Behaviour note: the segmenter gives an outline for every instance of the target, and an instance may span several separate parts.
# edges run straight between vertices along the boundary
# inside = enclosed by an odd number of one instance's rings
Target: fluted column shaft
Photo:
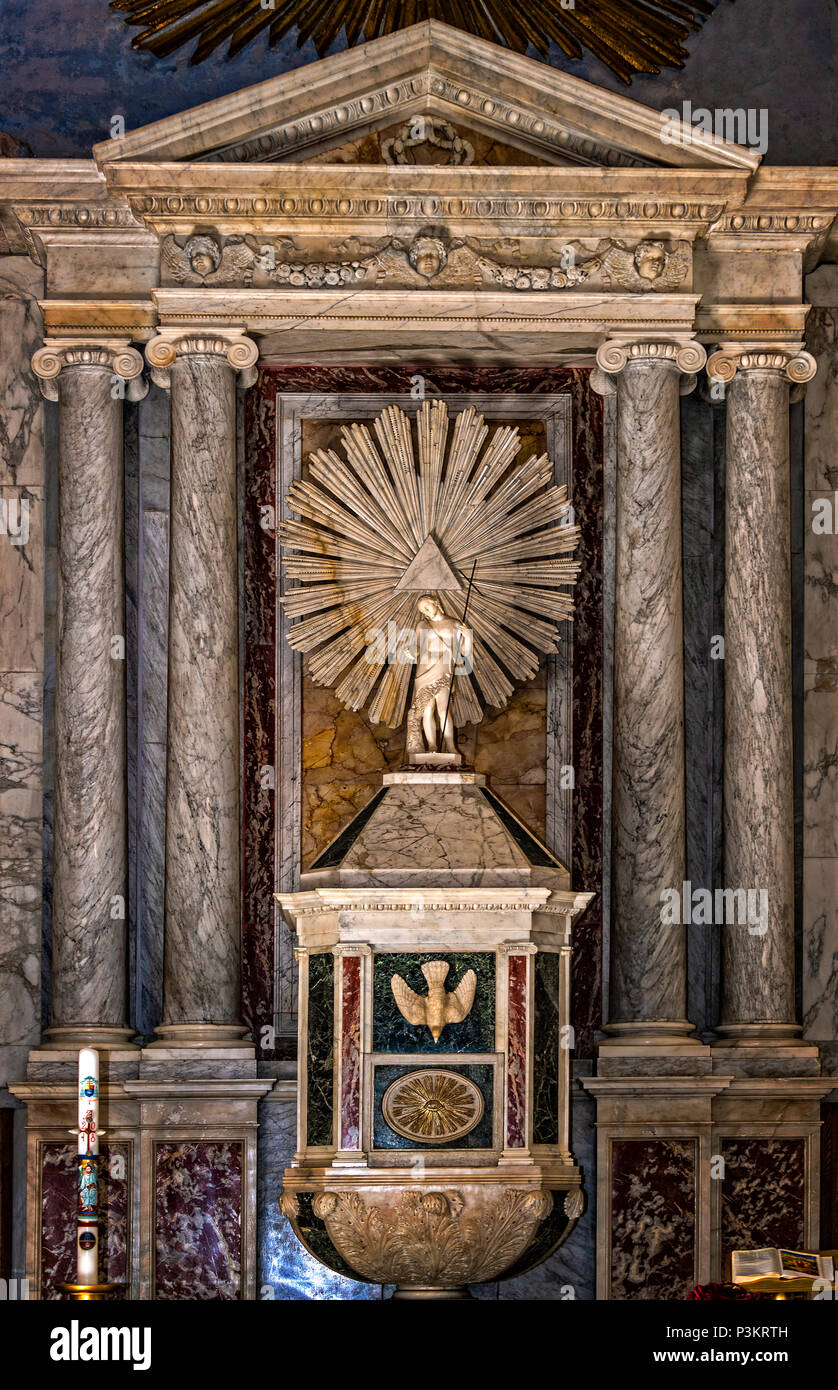
[[[57,350],[42,348],[32,362],[46,396],[59,402],[58,493],[58,546],[54,817],[51,1045],[124,1046],[133,1031],[126,1026],[127,850],[124,544],[122,400],[126,377],[137,378],[143,361],[135,350],[82,346]]]
[[[171,484],[164,990],[162,1042],[171,1045],[235,1044],[245,1032],[240,1023],[241,932],[240,927],[239,711],[235,357],[228,341],[212,337],[152,342],[146,352],[152,362],[169,369],[171,393]],[[256,358],[255,344],[239,345],[240,365],[249,366]]]
[[[789,437],[789,396],[791,381],[806,381],[815,371],[809,354],[741,353],[738,357],[719,353],[711,359],[707,370],[730,383],[727,388],[726,485],[724,826],[725,888],[744,891],[746,912],[723,924],[723,981],[721,1037],[780,1043],[796,1037],[794,982],[794,868]]]
[[[666,920],[662,910],[665,890],[680,892],[685,875],[684,723],[679,401],[682,371],[694,372],[703,364],[703,350],[694,344],[638,343],[603,347],[596,358],[601,369],[616,373],[617,407],[616,552],[614,638],[612,825],[612,885],[609,1034],[617,1045],[683,1050],[691,1027],[686,1021],[686,944],[683,924]]]

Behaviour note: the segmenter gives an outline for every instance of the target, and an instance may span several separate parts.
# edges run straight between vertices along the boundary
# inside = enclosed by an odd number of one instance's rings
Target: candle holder
[[[76,1301],[105,1301],[115,1299],[127,1286],[123,1283],[105,1283],[83,1284],[68,1282],[59,1282],[56,1286],[60,1292],[64,1294],[70,1299]]]

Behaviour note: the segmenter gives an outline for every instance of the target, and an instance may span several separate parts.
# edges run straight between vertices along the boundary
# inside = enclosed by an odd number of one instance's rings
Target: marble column
[[[789,398],[791,384],[807,382],[817,368],[808,352],[720,351],[710,359],[707,374],[726,383],[726,488],[724,807],[724,888],[742,895],[723,923],[722,1017],[717,1045],[771,1057],[776,1048],[794,1046],[800,1030],[795,1020],[794,867],[789,442]],[[730,1052],[722,1065],[735,1065]]]
[[[617,418],[616,544],[615,576],[612,811],[612,873],[609,1038],[599,1048],[600,1070],[608,1066],[636,1068],[639,1057],[669,1055],[682,1067],[684,1054],[704,1055],[686,1018],[686,938],[680,912],[675,920],[664,911],[670,893],[681,894],[685,874],[684,697],[679,410],[683,373],[690,389],[704,361],[704,350],[695,343],[610,341],[599,348],[594,386],[607,391],[609,374],[616,376]]]
[[[35,353],[32,365],[47,398],[58,401],[58,609],[56,658],[54,884],[52,959],[52,1006],[48,1048],[73,1048],[87,1043],[110,1050],[126,1046],[134,1031],[127,1026],[126,915],[127,867],[122,401],[127,390],[137,399],[144,392],[142,355],[127,345],[49,344]]]
[[[259,352],[253,342],[236,334],[190,335],[182,330],[155,338],[146,349],[156,378],[171,389],[171,486],[165,920],[163,1021],[156,1046],[185,1048],[248,1046],[240,1020],[241,936],[240,932],[239,687],[236,430],[236,370],[250,372]]]

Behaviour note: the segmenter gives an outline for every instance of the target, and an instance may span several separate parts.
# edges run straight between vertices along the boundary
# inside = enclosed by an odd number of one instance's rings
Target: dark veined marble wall
[[[615,1299],[684,1299],[694,1284],[694,1241],[696,1173],[696,1142],[691,1139],[620,1140],[613,1140],[613,1167],[611,1245],[611,1296]]]
[[[805,1165],[805,1141],[801,1138],[727,1138],[722,1141],[721,1152],[724,1162],[721,1223],[723,1259],[733,1250],[766,1247],[803,1249],[805,1237],[804,1185]]]
[[[242,1145],[236,1142],[184,1141],[155,1144],[155,1298],[159,1300],[235,1300],[241,1297],[241,1241]]]

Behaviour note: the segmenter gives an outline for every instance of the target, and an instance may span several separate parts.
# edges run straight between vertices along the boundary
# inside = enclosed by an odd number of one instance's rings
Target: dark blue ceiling
[[[136,32],[103,0],[0,0],[0,128],[28,145],[37,157],[86,156],[93,144],[109,136],[111,117],[122,114],[129,130],[317,59],[310,43],[298,50],[293,33],[272,50],[263,35],[231,62],[221,50],[196,68],[189,65],[189,49],[164,62],[131,49],[131,38]],[[667,69],[658,77],[638,77],[628,89],[594,58],[572,63],[556,50],[551,60],[559,68],[660,109],[691,100],[694,106],[767,108],[768,114],[768,162],[778,164],[838,164],[838,134],[835,93],[838,88],[838,8],[834,0],[736,0],[735,5],[721,4],[699,33],[689,39],[690,58],[684,70]]]

